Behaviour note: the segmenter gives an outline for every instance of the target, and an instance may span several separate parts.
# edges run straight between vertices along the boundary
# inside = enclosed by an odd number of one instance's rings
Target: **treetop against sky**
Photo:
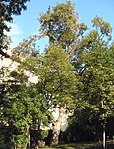
[[[35,34],[39,34],[38,29],[39,31],[40,25],[40,24],[37,19],[39,18],[40,14],[45,13],[48,9],[49,6],[53,7],[58,3],[64,3],[67,1],[65,0],[47,0],[49,1],[43,0],[31,0],[27,5],[27,10],[22,12],[23,13],[19,16],[14,16],[14,23],[12,24],[11,25],[12,28],[8,35],[11,36],[13,42],[11,46],[11,47],[15,47],[20,42],[24,39],[31,35]],[[75,3],[75,11],[79,14],[80,18],[80,21],[85,23],[90,29],[91,27],[91,21],[95,16],[99,16],[103,18],[106,22],[109,22],[113,29],[114,25],[113,16],[113,9],[114,1],[112,0],[90,0],[85,0],[87,1],[81,0],[73,0],[71,1],[74,5]],[[45,45],[49,42],[45,39],[43,39],[37,44],[39,44],[41,51],[44,47],[44,45]],[[114,34],[114,30],[113,32],[112,36]]]

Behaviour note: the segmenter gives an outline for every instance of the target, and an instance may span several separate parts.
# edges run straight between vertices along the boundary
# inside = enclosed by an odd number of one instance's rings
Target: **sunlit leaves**
[[[69,1],[67,1],[66,4],[62,3],[59,3],[54,7],[52,9],[49,7],[48,11],[42,15],[41,16],[39,20],[41,24],[40,33],[41,33],[41,37],[43,37],[47,36],[49,39],[50,44],[61,45],[63,49],[65,49],[68,53],[72,52],[68,50],[74,50],[72,49],[74,44],[77,40],[78,37],[83,34],[86,29],[87,31],[87,26],[83,23],[80,24],[79,21],[79,16],[78,14],[74,12],[74,5]]]
[[[72,98],[73,100],[72,93],[75,92],[76,92],[76,84],[78,80],[76,77],[76,74],[73,67],[72,66],[69,61],[69,57],[67,53],[61,48],[63,47],[57,47],[53,46],[48,48],[44,55],[41,67],[40,66],[38,70],[39,78],[40,80],[38,84],[39,88],[41,88],[41,93],[52,102],[52,106],[53,104],[57,104],[65,106],[65,104],[69,103],[70,100],[72,104]]]
[[[83,100],[87,101],[89,104],[89,108],[93,110],[96,114],[100,116],[100,119],[105,118],[105,119],[113,113],[114,93],[113,91],[114,85],[114,71],[113,54],[112,56],[113,50],[106,48],[100,48],[102,49],[93,50],[85,52],[82,53],[82,61],[87,64],[87,66],[82,76],[82,80],[84,87],[82,93],[83,91]],[[102,104],[103,102],[103,106]]]
[[[97,16],[91,21],[93,23],[93,27],[95,27],[98,32],[99,32],[101,37],[103,36],[103,38],[105,34],[107,38],[108,36],[108,40],[112,39],[111,38],[112,28],[109,23],[103,20],[104,19]]]

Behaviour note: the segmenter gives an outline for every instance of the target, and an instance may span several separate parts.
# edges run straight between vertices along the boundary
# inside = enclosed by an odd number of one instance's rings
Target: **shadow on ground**
[[[64,146],[61,145],[55,148],[58,149],[103,149],[103,148],[101,144],[99,145],[93,146],[91,145],[87,147],[88,146],[84,147],[86,146],[80,146],[82,147],[78,146],[77,146],[74,144],[70,145],[72,144]],[[107,144],[106,147],[106,149],[114,149],[114,143],[110,143],[112,144]]]

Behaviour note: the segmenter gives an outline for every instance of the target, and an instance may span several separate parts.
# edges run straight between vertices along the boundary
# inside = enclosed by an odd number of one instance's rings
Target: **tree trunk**
[[[51,141],[51,146],[57,145],[59,142],[59,137],[61,126],[62,121],[65,111],[66,110],[62,107],[60,108],[59,109],[59,114],[58,118],[53,124],[52,136]]]
[[[26,142],[25,149],[30,149],[30,137],[29,126],[25,128],[25,132],[24,133],[27,138],[28,138],[28,142]]]
[[[30,140],[31,138],[30,143],[30,149],[38,149],[39,148],[39,144],[40,134],[39,135],[40,129],[40,125],[36,125],[34,129],[30,129]]]
[[[106,139],[105,128],[105,124],[103,124],[103,149],[105,149],[106,145]]]

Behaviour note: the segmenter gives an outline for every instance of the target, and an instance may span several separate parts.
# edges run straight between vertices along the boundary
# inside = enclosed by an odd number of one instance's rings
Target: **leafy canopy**
[[[2,49],[7,49],[8,47],[8,45],[5,45],[3,44],[5,39],[6,39],[7,36],[4,33],[4,31],[10,31],[10,29],[7,24],[7,22],[12,22],[13,20],[13,15],[21,15],[21,11],[24,10],[26,10],[27,7],[26,7],[25,3],[30,0],[22,0],[24,1],[20,0],[1,0],[0,3],[0,54],[6,57],[8,57],[8,55],[2,51],[4,50]]]
[[[40,16],[39,20],[41,24],[40,33],[41,33],[41,37],[43,37],[47,36],[49,39],[50,44],[61,45],[63,49],[70,53],[70,49],[71,51],[73,47],[72,47],[79,37],[83,34],[86,29],[87,31],[87,26],[83,23],[79,23],[79,16],[74,10],[74,6],[75,5],[71,4],[71,1],[67,1],[65,5],[65,3],[59,3],[54,7],[52,9],[49,7],[47,12]]]

